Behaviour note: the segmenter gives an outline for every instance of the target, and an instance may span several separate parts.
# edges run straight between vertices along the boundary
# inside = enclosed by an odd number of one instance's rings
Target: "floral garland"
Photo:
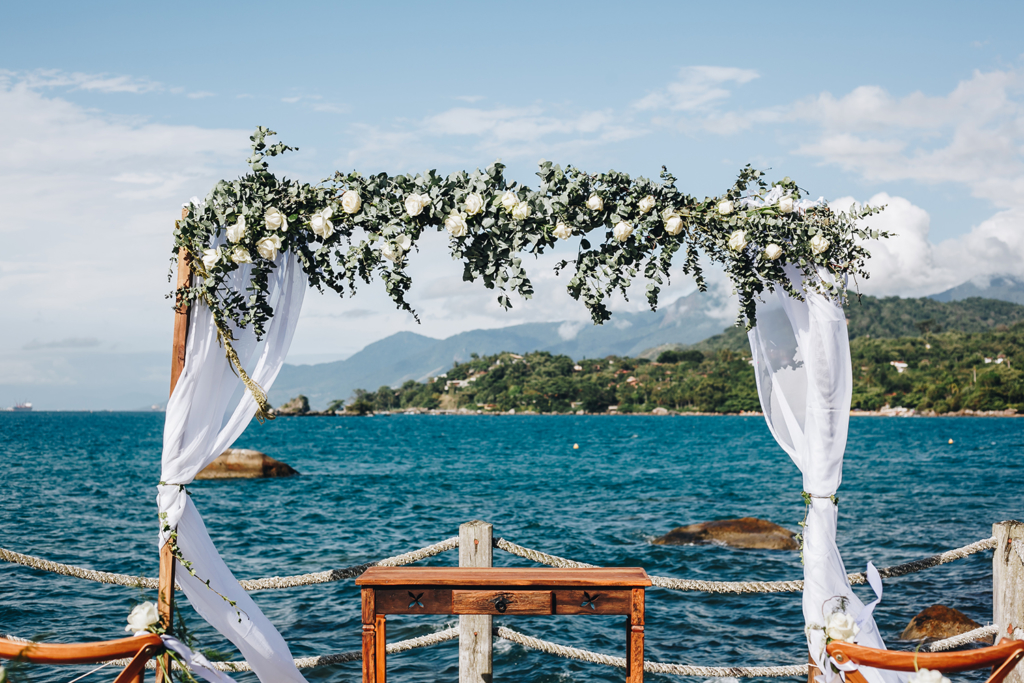
[[[625,296],[635,277],[644,277],[649,305],[654,310],[677,253],[683,252],[682,273],[693,277],[702,291],[706,289],[701,263],[702,255],[729,273],[739,297],[739,322],[754,326],[757,297],[780,286],[797,299],[800,295],[783,270],[790,263],[800,268],[804,288],[844,297],[847,278],[867,278],[865,241],[889,235],[861,227],[857,221],[881,209],[859,206],[846,213],[836,213],[822,202],[809,202],[789,177],[769,187],[760,171],[743,167],[734,185],[720,196],[698,199],[675,188],[675,178],[663,167],[659,182],[614,171],[595,174],[542,161],[537,174],[541,185],[535,190],[505,178],[503,164],[442,177],[433,171],[417,175],[338,173],[315,186],[277,177],[268,171],[267,159],[294,149],[282,143],[267,144],[273,132],[261,126],[251,137],[250,172],[236,180],[218,182],[203,202],[193,202],[175,230],[175,256],[185,248],[199,277],[170,296],[186,304],[201,300],[209,304],[226,345],[231,346],[227,323],[252,328],[260,338],[274,313],[268,299],[268,278],[281,251],[295,252],[312,286],[352,295],[359,279],[369,283],[376,274],[397,306],[416,315],[406,298],[412,282],[407,270],[408,256],[426,229],[447,230],[452,257],[463,262],[463,278],[499,291],[498,304],[511,308],[510,292],[530,299],[534,289],[523,265],[523,254],[538,255],[562,241],[580,237],[576,257],[558,262],[555,271],[572,270],[567,291],[588,308],[596,324],[611,317],[605,301],[617,291]],[[226,276],[243,264],[252,264],[252,279],[245,292],[227,286]]]

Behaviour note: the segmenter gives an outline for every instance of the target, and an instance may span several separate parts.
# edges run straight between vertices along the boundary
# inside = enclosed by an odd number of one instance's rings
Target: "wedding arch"
[[[352,295],[358,283],[380,279],[395,305],[416,315],[406,298],[412,284],[406,266],[427,229],[447,233],[452,257],[463,264],[463,278],[496,290],[499,305],[511,307],[511,293],[529,298],[533,289],[523,259],[565,243],[576,253],[556,263],[556,272],[568,272],[568,293],[586,306],[596,324],[609,319],[608,298],[617,292],[625,296],[638,277],[646,282],[646,296],[652,309],[676,262],[704,290],[703,265],[716,264],[730,276],[739,300],[738,321],[747,327],[760,402],[771,434],[800,469],[807,512],[803,525],[804,613],[810,656],[827,681],[835,677],[826,648],[837,623],[858,644],[885,649],[871,612],[882,595],[879,575],[869,564],[868,577],[879,599],[865,606],[853,592],[836,543],[837,500],[847,436],[852,385],[851,360],[843,304],[848,281],[867,278],[865,241],[889,235],[864,228],[857,222],[879,209],[855,206],[848,212],[835,212],[822,200],[810,201],[789,177],[769,185],[761,172],[747,166],[724,194],[699,199],[676,189],[674,177],[664,167],[657,181],[613,171],[596,174],[541,161],[536,190],[505,178],[502,164],[443,177],[432,171],[416,175],[340,173],[313,185],[276,177],[268,168],[268,159],[292,149],[266,140],[275,133],[261,127],[253,134],[248,173],[235,180],[218,182],[204,200],[187,203],[173,233],[176,266],[174,352],[158,491],[160,567],[157,634],[107,643],[105,653],[138,653],[119,681],[162,648],[177,651],[200,676],[212,681],[232,680],[170,635],[175,579],[198,613],[235,645],[262,682],[303,681],[284,639],[231,573],[214,545],[186,488],[196,475],[240,436],[254,416],[261,421],[274,418],[266,396],[288,353],[307,285]],[[896,683],[897,673],[862,666],[859,671],[872,683]],[[159,682],[169,669],[158,669]]]

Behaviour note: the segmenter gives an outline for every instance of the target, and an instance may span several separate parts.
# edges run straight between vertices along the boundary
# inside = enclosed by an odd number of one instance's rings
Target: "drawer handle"
[[[500,595],[492,601],[495,606],[496,610],[500,613],[505,613],[510,602],[506,595]]]

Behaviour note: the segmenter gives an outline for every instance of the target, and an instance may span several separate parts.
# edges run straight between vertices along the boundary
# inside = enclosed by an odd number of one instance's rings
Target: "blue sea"
[[[302,476],[282,479],[195,482],[190,488],[215,542],[239,578],[298,574],[348,566],[411,550],[456,535],[460,523],[479,518],[493,523],[496,536],[565,557],[606,566],[643,566],[653,575],[720,580],[783,580],[802,576],[798,553],[705,546],[656,546],[649,541],[677,526],[716,519],[756,515],[796,530],[803,515],[800,475],[756,417],[543,416],[404,416],[283,418],[249,428],[235,446],[258,449],[297,468]],[[0,547],[61,562],[132,575],[157,576],[155,485],[158,479],[163,415],[137,413],[0,413]],[[973,418],[860,418],[852,419],[840,504],[840,544],[849,572],[899,563],[988,538],[993,522],[1024,517],[1024,420]],[[775,665],[807,661],[799,594],[715,595],[651,589],[647,597],[646,654],[651,660],[706,665]],[[0,632],[63,643],[124,637],[125,618],[134,604],[155,594],[0,564]],[[253,594],[298,657],[360,649],[360,593],[351,581]],[[881,630],[892,646],[912,616],[936,602],[955,607],[981,623],[991,622],[991,550],[924,572],[886,581],[884,599],[875,612]],[[623,670],[569,661],[497,640],[494,651],[494,679],[526,683],[624,680]],[[530,635],[621,656],[625,642],[620,617],[501,617],[495,621]],[[457,643],[450,642],[389,657],[389,681],[457,681]],[[455,623],[454,617],[389,617],[389,640],[422,635]],[[13,681],[67,681],[88,669],[16,665],[10,669]],[[231,646],[186,606],[184,616],[203,646],[237,657]],[[358,681],[359,662],[306,671],[310,681]],[[495,564],[525,566],[528,562],[495,549]],[[454,550],[429,560],[436,565],[457,565]],[[84,680],[111,679],[107,669]],[[238,681],[256,681],[250,674],[234,674]],[[648,674],[650,682],[672,679]]]

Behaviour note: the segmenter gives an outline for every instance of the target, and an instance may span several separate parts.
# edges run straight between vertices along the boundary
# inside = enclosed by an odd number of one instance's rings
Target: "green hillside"
[[[398,389],[382,387],[376,392],[358,391],[354,410],[398,410],[411,407],[548,413],[605,412],[612,405],[620,412],[647,412],[659,407],[681,411],[727,413],[759,409],[749,354],[725,348],[705,351],[691,349],[664,351],[657,360],[617,357],[575,362],[567,356],[538,352],[520,356],[508,353],[476,358],[453,367],[446,375],[425,383],[407,382]],[[854,376],[853,408],[873,411],[886,404],[942,414],[968,408],[975,410],[1024,409],[1024,376],[1019,369],[1024,363],[1024,323],[980,333],[945,332],[887,339],[862,336],[851,341]],[[893,362],[907,364],[901,373]]]

